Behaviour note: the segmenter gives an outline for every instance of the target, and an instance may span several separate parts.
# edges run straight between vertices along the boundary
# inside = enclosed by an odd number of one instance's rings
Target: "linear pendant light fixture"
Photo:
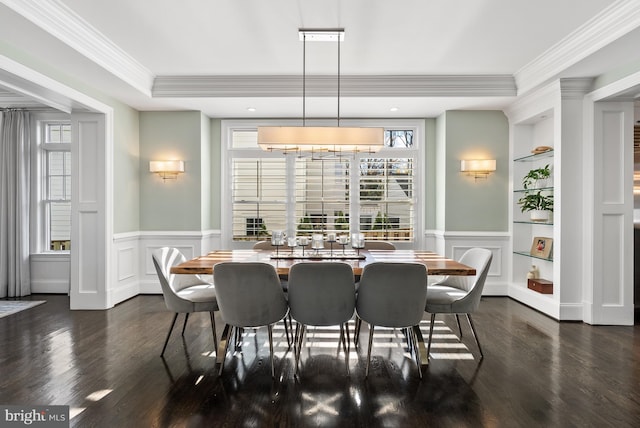
[[[299,29],[300,39],[303,43],[303,121],[302,126],[258,127],[258,144],[263,150],[272,151],[295,152],[332,152],[336,153],[351,152],[364,152],[371,153],[376,152],[384,146],[384,129],[376,127],[340,127],[340,44],[344,39],[344,29]],[[338,50],[337,95],[337,126],[333,127],[325,126],[306,127],[306,41],[324,41],[337,42]]]

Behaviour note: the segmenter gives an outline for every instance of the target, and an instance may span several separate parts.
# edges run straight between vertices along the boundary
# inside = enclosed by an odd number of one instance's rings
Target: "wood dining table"
[[[264,262],[272,264],[280,277],[287,277],[290,269],[294,263],[320,261],[337,261],[350,264],[355,276],[360,276],[364,267],[368,264],[375,262],[411,262],[425,264],[429,275],[452,275],[473,276],[476,272],[474,268],[444,257],[430,251],[410,250],[362,250],[358,252],[354,250],[344,251],[337,248],[330,253],[328,248],[319,253],[309,250],[303,256],[300,251],[292,253],[285,249],[279,251],[249,249],[251,250],[214,250],[205,255],[199,256],[171,268],[171,274],[191,274],[212,275],[217,263],[234,261],[241,262]]]
[[[424,264],[427,268],[428,275],[451,275],[472,276],[477,273],[474,268],[430,251],[412,250],[363,250],[325,249],[318,252],[309,249],[304,255],[300,250],[292,251],[283,248],[282,250],[259,250],[255,249],[243,250],[215,250],[172,267],[171,274],[189,274],[212,275],[215,269],[215,265],[222,262],[265,262],[274,266],[280,278],[287,279],[289,270],[295,263],[321,261],[336,261],[350,264],[357,280],[366,265],[375,262],[410,262]],[[428,357],[422,333],[418,325],[413,328],[418,342],[421,365],[428,366]],[[225,357],[217,355],[217,360]]]

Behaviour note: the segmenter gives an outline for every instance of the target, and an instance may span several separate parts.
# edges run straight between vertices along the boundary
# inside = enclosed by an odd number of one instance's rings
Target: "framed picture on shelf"
[[[545,259],[549,259],[551,255],[553,239],[545,237],[534,237],[533,239],[532,246],[530,252],[531,256],[533,256]]]

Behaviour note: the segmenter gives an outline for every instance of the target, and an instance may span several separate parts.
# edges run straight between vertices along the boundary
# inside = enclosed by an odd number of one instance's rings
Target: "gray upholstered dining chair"
[[[465,314],[482,358],[484,357],[470,314],[478,309],[484,285],[492,259],[492,251],[482,248],[471,248],[464,253],[459,261],[463,264],[476,268],[476,276],[448,276],[428,287],[425,310],[431,314],[427,352],[429,356],[431,344],[435,319],[436,314],[455,314],[461,338],[462,338],[462,331],[458,314]]]
[[[186,261],[184,256],[177,248],[163,247],[152,252],[152,258],[162,289],[165,304],[168,309],[175,312],[171,326],[165,340],[161,355],[163,356],[179,313],[184,313],[185,317],[182,332],[184,334],[189,314],[193,312],[210,312],[215,350],[217,346],[216,330],[214,312],[218,310],[216,291],[214,285],[205,281],[197,275],[170,274],[171,267]]]
[[[353,269],[349,264],[338,262],[314,262],[312,263],[297,263],[292,266],[289,273],[289,285],[288,298],[291,316],[298,324],[296,339],[296,373],[298,373],[298,367],[306,326],[340,326],[340,336],[338,344],[338,350],[342,342],[344,348],[347,374],[349,371],[349,335],[347,323],[354,315],[355,307],[355,289]]]
[[[287,315],[288,305],[275,268],[270,264],[262,262],[225,262],[214,265],[214,281],[217,285],[216,289],[221,316],[226,323],[217,356],[220,364],[219,373],[222,373],[228,342],[232,329],[256,328],[264,326],[268,326],[268,332],[272,377],[275,377],[273,357],[273,339],[272,328],[275,323],[281,320]]]
[[[419,325],[424,313],[424,308],[427,295],[427,269],[423,264],[415,263],[385,262],[375,262],[365,266],[362,273],[356,301],[356,308],[359,324],[363,321],[367,322],[370,327],[365,377],[368,376],[374,331],[375,326],[406,329],[408,343],[413,348],[417,363],[420,378],[422,378],[418,345],[413,327]]]
[[[369,250],[373,249],[374,250],[395,250],[396,248],[394,244],[390,242],[386,241],[365,241],[365,244],[364,249]]]

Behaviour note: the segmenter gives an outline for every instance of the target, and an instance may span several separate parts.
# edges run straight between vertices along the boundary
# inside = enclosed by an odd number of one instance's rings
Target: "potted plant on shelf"
[[[550,213],[553,212],[553,205],[554,203],[553,194],[549,193],[545,194],[545,190],[528,190],[517,202],[520,207],[522,212],[530,212],[530,217],[532,221],[539,222],[549,222]]]
[[[547,181],[551,175],[550,165],[548,164],[541,168],[531,169],[523,178],[522,183],[524,189],[537,188],[543,188],[547,186]]]

